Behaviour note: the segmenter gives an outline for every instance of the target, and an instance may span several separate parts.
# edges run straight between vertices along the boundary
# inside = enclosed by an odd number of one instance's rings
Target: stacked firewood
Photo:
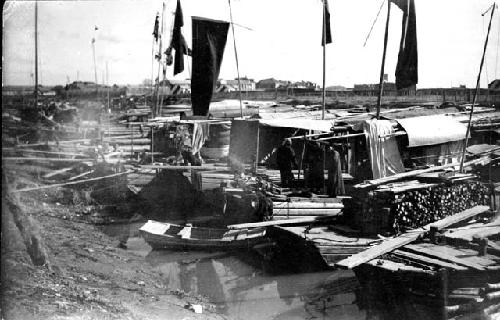
[[[356,209],[360,212],[354,211],[356,226],[370,233],[378,233],[382,231],[387,231],[399,233],[409,229],[413,229],[454,214],[477,205],[487,205],[491,202],[489,197],[490,191],[488,186],[476,181],[464,181],[459,183],[433,184],[423,184],[410,188],[388,188],[369,193],[367,197],[358,199],[364,204]]]
[[[479,182],[471,182],[454,185],[441,185],[420,190],[415,190],[404,192],[401,194],[394,194],[388,203],[391,208],[392,219],[392,227],[394,231],[399,232],[419,227],[426,224],[454,214],[477,205],[484,205],[489,203],[489,188]]]

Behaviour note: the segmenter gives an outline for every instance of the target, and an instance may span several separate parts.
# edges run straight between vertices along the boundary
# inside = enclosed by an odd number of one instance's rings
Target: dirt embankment
[[[215,308],[202,297],[192,297],[186,294],[172,291],[166,286],[161,273],[150,266],[140,256],[117,247],[119,241],[102,233],[94,226],[86,221],[90,207],[85,205],[64,204],[61,197],[66,193],[59,189],[46,189],[8,196],[3,193],[2,210],[2,302],[1,309],[3,319],[221,319],[222,317],[214,313]],[[48,259],[43,265],[35,266],[30,249],[33,244],[42,246]],[[29,178],[9,175],[10,189],[33,183]],[[26,238],[25,228],[14,218],[22,214],[29,222],[24,223],[31,225],[30,237]],[[203,304],[203,314],[197,314],[185,306],[191,304]]]

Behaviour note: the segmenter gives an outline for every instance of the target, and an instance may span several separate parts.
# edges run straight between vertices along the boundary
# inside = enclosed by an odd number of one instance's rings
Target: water
[[[257,319],[261,320],[272,319],[366,319],[366,314],[356,306],[356,296],[357,282],[352,271],[343,271],[297,274],[284,274],[278,275],[268,273],[259,256],[255,254],[240,254],[236,255],[219,252],[180,252],[160,250],[153,251],[135,232],[131,232],[127,244],[128,250],[144,257],[145,261],[164,277],[164,284],[168,290],[177,290],[193,295],[200,295],[206,297],[208,301],[216,306],[217,312],[231,319]],[[109,226],[102,230],[108,234],[115,236],[135,230],[137,226]]]

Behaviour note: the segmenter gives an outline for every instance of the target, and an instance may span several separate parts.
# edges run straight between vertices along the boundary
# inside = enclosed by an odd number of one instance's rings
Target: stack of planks
[[[294,198],[293,197],[286,199],[289,201],[278,201],[278,199],[273,200],[273,220],[288,219],[294,219],[299,218],[320,216],[323,217],[335,217],[340,215],[344,207],[340,199],[334,198]]]

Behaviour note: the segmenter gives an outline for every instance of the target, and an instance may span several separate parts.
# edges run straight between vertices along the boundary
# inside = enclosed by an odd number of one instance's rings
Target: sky
[[[108,65],[108,84],[139,84],[152,76],[152,34],[155,15],[165,2],[164,43],[170,42],[176,0],[170,0],[67,0],[63,1],[42,0],[38,2],[39,83],[48,86],[76,81],[95,81],[91,38],[96,37],[95,48],[98,84],[105,80]],[[259,80],[272,77],[281,80],[322,82],[322,49],[321,44],[322,0],[231,0],[240,76]],[[493,0],[415,0],[419,57],[419,88],[460,86],[475,87],[490,15],[480,15],[492,5]],[[382,57],[384,32],[387,9],[386,1],[365,47],[364,42],[383,0],[329,0],[333,42],[326,47],[326,85],[340,85],[351,87],[355,84],[378,82]],[[3,9],[2,85],[34,85],[34,1],[5,1]],[[185,23],[183,33],[187,43],[191,44],[191,15],[230,21],[228,0],[181,0]],[[500,75],[499,52],[500,14],[495,11],[481,79],[482,88]],[[389,76],[389,81],[394,81],[401,32],[402,14],[398,7],[392,5],[391,10],[385,71]],[[220,74],[220,79],[235,79],[237,72],[232,32],[230,28]],[[173,78],[171,66],[167,71],[167,79],[189,79],[191,62],[188,57],[185,71]],[[158,69],[154,63],[154,79]]]

